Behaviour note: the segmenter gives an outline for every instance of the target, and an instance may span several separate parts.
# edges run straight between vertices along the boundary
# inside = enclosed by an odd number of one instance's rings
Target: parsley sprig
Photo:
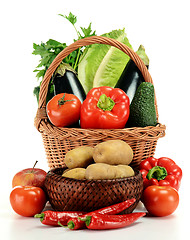
[[[40,57],[39,63],[36,67],[34,71],[35,72],[37,73],[36,76],[38,80],[43,78],[47,69],[48,69],[50,65],[54,59],[61,51],[67,47],[67,43],[61,43],[55,40],[51,39],[49,39],[46,43],[42,42],[39,44],[33,43],[33,50],[32,54],[41,56]],[[77,34],[78,39],[73,39],[74,43],[77,40],[96,35],[96,31],[92,31],[91,24],[92,23],[89,24],[87,28],[81,27],[80,26],[80,30],[77,30],[76,25],[77,21],[77,17],[70,12],[68,16],[67,15],[57,14],[60,16],[68,20],[73,26]],[[79,60],[82,53],[83,52],[81,48],[79,48],[66,57],[63,61],[64,62],[68,64],[77,72]],[[37,99],[38,102],[38,100],[41,81],[40,80],[39,86],[35,87],[33,92]],[[47,100],[52,97],[53,92],[53,88],[50,83]]]

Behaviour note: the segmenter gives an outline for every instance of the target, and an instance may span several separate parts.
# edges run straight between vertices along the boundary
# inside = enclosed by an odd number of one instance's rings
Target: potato
[[[111,167],[114,167],[108,164],[102,163],[96,163],[94,164],[89,165],[86,169],[85,176],[85,178],[89,180],[108,179],[113,179],[115,176],[115,169]]]
[[[75,169],[71,169],[67,171],[64,171],[63,175],[61,176],[70,178],[79,179],[77,180],[85,179],[85,173],[86,169],[84,168],[73,168]]]
[[[115,166],[103,163],[97,163],[89,165],[86,169],[85,176],[85,178],[89,180],[93,180],[112,179],[122,178],[134,176],[135,174],[133,170],[130,166],[125,165],[121,165]]]
[[[66,166],[70,169],[77,168],[84,168],[86,167],[93,162],[93,153],[94,149],[93,147],[85,146],[81,146],[74,149],[73,149],[66,153],[65,158],[65,162]]]
[[[93,156],[95,162],[98,163],[105,163],[113,165],[116,165],[121,164],[126,165],[130,164],[133,158],[133,152],[130,146],[125,142],[121,140],[107,140],[109,141],[102,142],[96,145],[94,149]]]
[[[130,177],[135,175],[134,171],[130,166],[126,165],[117,165],[116,168],[117,169],[116,172],[116,177],[114,178],[121,178]]]

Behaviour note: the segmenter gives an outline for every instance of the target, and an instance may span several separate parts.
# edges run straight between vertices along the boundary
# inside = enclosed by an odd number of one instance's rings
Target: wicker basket
[[[41,132],[45,149],[48,162],[49,169],[65,167],[64,158],[66,152],[78,146],[87,145],[94,146],[100,142],[113,139],[120,139],[125,141],[133,148],[134,158],[132,162],[132,167],[137,168],[142,160],[147,158],[153,156],[156,148],[157,140],[165,135],[165,126],[158,123],[156,127],[150,126],[141,128],[139,127],[120,129],[92,129],[70,128],[59,128],[52,125],[49,121],[46,112],[46,99],[49,81],[51,80],[52,75],[64,58],[68,56],[72,52],[80,47],[95,44],[105,44],[116,47],[128,55],[135,63],[141,72],[146,82],[152,82],[152,79],[146,67],[140,57],[132,50],[122,43],[110,38],[99,36],[95,36],[83,39],[82,39],[75,42],[63,50],[54,60],[48,69],[41,84],[39,98],[39,104],[35,120],[35,125],[39,132]],[[158,118],[157,104],[155,97],[155,105],[157,113],[157,120]]]
[[[51,205],[55,210],[60,211],[84,211],[88,212],[118,203],[124,201],[128,199],[135,198],[137,201],[122,213],[130,213],[134,210],[140,199],[142,193],[143,187],[143,181],[141,173],[138,171],[135,172],[135,176],[121,179],[107,180],[77,180],[69,178],[63,177],[62,178],[62,174],[65,168],[57,168],[49,171],[46,177],[45,184],[45,190],[49,198]]]

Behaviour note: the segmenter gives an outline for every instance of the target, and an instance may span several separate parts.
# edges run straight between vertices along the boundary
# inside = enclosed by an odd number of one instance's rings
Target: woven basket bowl
[[[45,190],[49,198],[51,205],[55,210],[60,211],[91,211],[127,200],[127,199],[136,198],[136,202],[127,209],[122,213],[130,213],[134,210],[140,199],[143,189],[143,181],[141,173],[138,171],[135,172],[135,176],[121,179],[107,180],[79,180],[63,177],[62,176],[63,171],[67,168],[56,168],[49,171],[46,177],[45,182]]]
[[[153,156],[156,148],[157,140],[165,135],[165,126],[159,123],[155,126],[127,128],[121,129],[92,129],[70,128],[62,128],[53,126],[49,121],[46,112],[46,99],[49,83],[54,72],[65,57],[75,50],[81,47],[93,44],[106,44],[118,48],[131,58],[140,70],[146,82],[152,82],[152,79],[146,67],[140,57],[132,50],[122,43],[110,38],[99,36],[93,36],[88,38],[82,39],[75,42],[58,54],[48,69],[41,84],[39,96],[39,104],[35,120],[35,126],[42,135],[43,141],[48,163],[49,169],[64,167],[64,155],[70,150],[79,146],[88,145],[92,147],[103,141],[114,139],[120,139],[125,141],[130,145],[133,150],[134,156],[132,163],[132,168],[138,168],[141,161],[149,157]],[[157,120],[158,118],[157,103],[155,97],[155,105],[157,113]]]

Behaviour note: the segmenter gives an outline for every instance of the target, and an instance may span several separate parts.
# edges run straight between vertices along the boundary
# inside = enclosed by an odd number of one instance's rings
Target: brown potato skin
[[[135,175],[135,172],[134,171],[130,166],[126,165],[118,165],[116,166],[117,168],[117,173],[116,178],[120,178],[131,177]]]
[[[81,146],[74,149],[73,149],[66,153],[65,158],[64,160],[66,165],[69,169],[78,168],[86,168],[89,164],[93,163],[93,153],[94,149],[93,147],[85,146]]]
[[[64,172],[62,176],[65,177],[72,178],[80,180],[85,179],[85,173],[86,169],[84,168],[73,168],[75,169],[71,169],[69,170]]]
[[[105,163],[113,165],[120,165],[118,164],[126,165],[130,164],[133,158],[133,152],[130,146],[125,142],[121,140],[107,140],[109,141],[102,142],[98,144],[94,147],[93,157],[95,162],[98,163]]]
[[[124,165],[118,165],[118,166],[106,164],[104,163],[97,163],[89,165],[86,169],[85,176],[86,179],[91,180],[101,180],[106,179],[104,180],[110,179],[114,179],[130,177],[135,175],[134,171],[133,170],[130,166]]]
[[[115,175],[115,173],[114,169],[110,168],[110,165],[103,163],[97,163],[89,165],[86,169],[85,176],[85,178],[89,180],[106,179],[113,179]]]

